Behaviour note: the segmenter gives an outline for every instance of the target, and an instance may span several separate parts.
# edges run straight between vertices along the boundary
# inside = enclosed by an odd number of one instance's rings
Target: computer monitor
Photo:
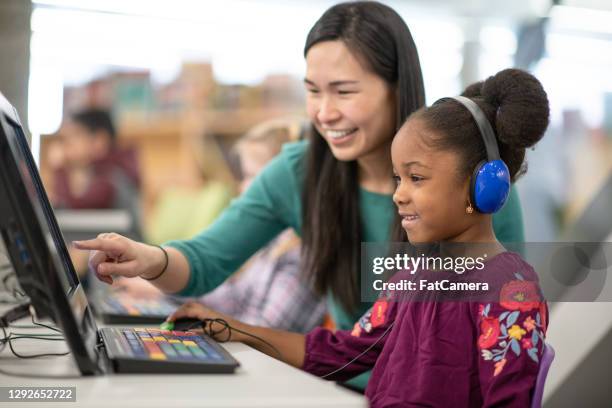
[[[100,370],[97,363],[96,345],[98,341],[97,328],[86,297],[70,258],[51,206],[48,199],[16,111],[0,92],[0,232],[20,285],[29,297],[38,316],[48,316],[60,326],[82,374],[94,374]]]

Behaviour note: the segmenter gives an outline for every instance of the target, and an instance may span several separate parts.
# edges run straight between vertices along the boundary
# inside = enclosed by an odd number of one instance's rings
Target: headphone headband
[[[495,133],[489,121],[486,117],[484,113],[476,103],[467,97],[461,96],[454,96],[450,98],[455,100],[465,106],[471,114],[475,121],[479,129],[484,142],[488,161],[491,161],[500,159],[500,155],[496,138]]]
[[[494,213],[498,211],[502,208],[508,197],[511,185],[511,177],[507,166],[500,157],[497,140],[491,124],[484,113],[476,103],[470,99],[463,96],[458,96],[440,99],[440,101],[452,99],[460,103],[469,111],[476,122],[485,145],[487,156],[487,161],[480,162],[475,168],[473,174],[470,179],[470,197],[477,211],[487,214]]]

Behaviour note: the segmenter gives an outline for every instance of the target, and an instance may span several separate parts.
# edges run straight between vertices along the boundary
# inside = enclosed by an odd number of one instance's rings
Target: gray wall
[[[27,133],[27,102],[30,52],[30,39],[31,35],[30,22],[32,5],[30,0],[0,0],[0,90],[18,111],[23,125]]]

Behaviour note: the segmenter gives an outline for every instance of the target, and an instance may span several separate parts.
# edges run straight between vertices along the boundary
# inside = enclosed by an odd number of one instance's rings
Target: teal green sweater
[[[233,201],[230,205],[210,227],[190,240],[172,241],[166,244],[180,250],[187,258],[191,268],[188,284],[179,294],[185,296],[198,296],[213,290],[234,272],[252,255],[289,226],[300,236],[302,228],[302,192],[305,173],[304,159],[309,142],[303,141],[286,145],[280,154],[268,164],[243,195]],[[359,196],[363,240],[367,242],[383,242],[389,239],[391,223],[396,211],[391,195],[377,194],[360,189]],[[497,238],[502,242],[520,242],[524,240],[521,208],[517,193],[513,188],[505,207],[493,217],[493,225]],[[330,292],[328,296],[328,311],[339,329],[346,330],[352,328],[353,324],[372,304],[363,303],[356,313],[347,313]]]

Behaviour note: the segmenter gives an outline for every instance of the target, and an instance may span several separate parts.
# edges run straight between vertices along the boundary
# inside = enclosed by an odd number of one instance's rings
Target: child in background
[[[131,234],[134,238],[141,238],[140,178],[138,158],[135,149],[121,149],[116,144],[117,134],[110,114],[107,110],[87,109],[74,113],[63,125],[57,140],[50,148],[48,162],[53,172],[49,197],[54,209],[87,210],[121,209],[126,211],[132,221]],[[76,269],[82,279],[86,279],[87,263],[87,256],[71,248],[69,252]]]
[[[491,214],[481,213],[470,198],[470,184],[475,167],[487,157],[483,138],[472,115],[465,106],[453,99],[447,98],[414,113],[400,129],[392,144],[392,157],[397,187],[393,197],[402,218],[402,225],[410,242],[436,244],[442,257],[450,245],[462,244],[469,255],[475,244],[486,246],[488,257],[477,276],[504,283],[496,287],[494,301],[439,301],[435,294],[428,298],[413,298],[412,292],[402,293],[401,301],[385,293],[350,331],[332,331],[318,327],[305,336],[250,326],[193,303],[183,305],[169,320],[186,317],[204,319],[223,319],[234,329],[229,332],[231,340],[244,342],[316,375],[335,380],[343,381],[374,368],[365,393],[372,406],[434,407],[528,407],[537,377],[547,323],[547,306],[541,296],[534,270],[518,254],[506,251],[494,234]],[[537,79],[522,70],[509,69],[467,88],[463,94],[478,106],[494,129],[501,158],[506,164],[512,182],[522,173],[526,148],[534,145],[542,136],[548,124],[549,111],[547,96]],[[438,271],[418,270],[414,276],[435,281]],[[219,339],[224,340],[229,336],[219,323],[208,322],[209,329],[220,330]],[[410,279],[410,273],[399,272],[391,280]],[[268,344],[246,334],[257,336]]]
[[[252,257],[240,270],[212,292],[199,298],[199,302],[249,324],[305,333],[322,324],[326,309],[324,300],[316,294],[301,272],[300,255],[300,241],[293,231],[287,229]],[[255,127],[239,140],[234,148],[239,160],[242,179],[240,186],[241,193],[247,190],[251,182],[270,160],[279,153],[283,144],[299,138],[300,126],[298,121],[284,120],[270,120]]]
[[[135,151],[119,149],[116,143],[116,132],[110,114],[105,110],[89,109],[75,113],[63,127],[59,136],[59,142],[53,162],[55,169],[52,199],[55,208],[81,209],[110,209],[125,208],[131,210],[138,206],[140,181],[138,162]]]

